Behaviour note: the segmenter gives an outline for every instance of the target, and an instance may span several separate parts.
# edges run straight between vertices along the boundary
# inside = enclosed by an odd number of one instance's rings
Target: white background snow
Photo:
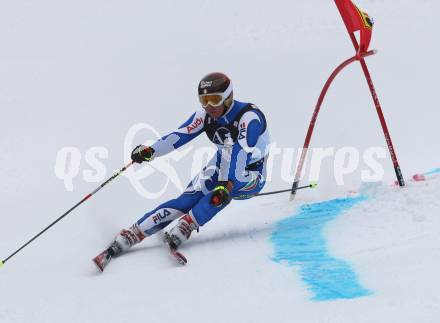
[[[84,161],[85,152],[96,145],[108,148],[107,177],[124,163],[124,139],[129,128],[140,122],[151,124],[164,135],[184,121],[198,106],[195,87],[202,76],[211,71],[225,71],[233,80],[237,100],[254,102],[266,112],[273,140],[280,147],[300,148],[321,87],[336,65],[355,53],[333,1],[172,1],[14,1],[0,4],[0,255],[2,259],[99,185],[84,181],[81,174],[73,180],[74,192],[67,192],[63,182],[54,175],[57,151],[66,146],[78,147],[82,153],[81,172],[90,168]],[[440,319],[439,279],[440,260],[438,176],[423,183],[412,183],[403,190],[392,187],[394,172],[389,157],[381,162],[385,170],[383,185],[377,187],[374,198],[354,208],[328,225],[326,231],[330,252],[351,263],[363,285],[374,292],[370,297],[314,303],[296,269],[271,262],[272,248],[269,237],[277,220],[293,215],[299,204],[335,197],[360,186],[360,169],[346,178],[346,186],[337,186],[333,177],[331,159],[324,162],[318,190],[301,193],[293,204],[283,195],[233,203],[201,230],[184,249],[191,263],[186,267],[175,266],[155,236],[127,255],[112,262],[104,274],[98,274],[90,261],[119,231],[162,202],[179,195],[179,190],[171,184],[161,198],[154,200],[142,198],[126,178],[119,178],[0,269],[0,322],[295,322],[436,322]],[[438,97],[440,64],[438,60],[438,0],[408,1],[359,0],[357,4],[376,19],[371,47],[380,50],[378,55],[367,59],[385,113],[403,173],[407,176],[439,167]],[[352,63],[334,82],[323,106],[312,142],[312,147],[385,147],[383,136],[360,65]],[[191,157],[173,165],[181,176],[183,186],[190,178]],[[142,182],[153,191],[163,186],[165,175],[157,173]],[[290,187],[277,172],[265,190]],[[134,144],[153,139],[150,133],[138,133]],[[209,143],[201,137],[193,145],[201,148]]]

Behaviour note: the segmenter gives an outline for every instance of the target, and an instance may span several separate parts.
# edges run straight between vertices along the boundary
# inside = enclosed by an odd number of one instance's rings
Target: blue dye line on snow
[[[423,174],[423,175],[427,176],[435,174],[440,173],[440,168],[436,168],[438,169],[435,169],[431,171],[424,173]]]
[[[372,292],[364,288],[359,282],[356,274],[348,263],[329,254],[323,234],[323,229],[326,224],[357,204],[367,199],[366,195],[354,198],[337,199],[329,201],[302,206],[298,214],[292,217],[278,222],[274,231],[271,236],[271,240],[275,247],[275,253],[273,260],[277,262],[286,262],[291,266],[299,266],[301,277],[313,294],[312,300],[321,301],[355,298],[372,294]]]

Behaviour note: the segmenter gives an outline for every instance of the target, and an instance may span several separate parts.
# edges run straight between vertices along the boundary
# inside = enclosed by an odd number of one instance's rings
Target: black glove
[[[149,162],[149,161],[153,160],[153,156],[155,151],[153,148],[147,146],[141,145],[137,145],[133,150],[131,154],[131,158],[133,162],[140,163],[144,162],[145,161]]]
[[[227,204],[231,201],[230,193],[233,187],[233,183],[230,181],[222,181],[217,184],[217,185],[213,191],[211,198],[210,203],[215,206],[220,207]]]

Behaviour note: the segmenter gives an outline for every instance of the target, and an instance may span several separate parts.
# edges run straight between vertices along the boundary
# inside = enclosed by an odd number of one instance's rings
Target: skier
[[[218,149],[215,155],[187,187],[184,193],[177,198],[166,202],[146,214],[129,228],[121,231],[109,247],[93,259],[98,268],[102,271],[111,258],[119,255],[148,237],[163,229],[178,218],[175,226],[164,234],[163,241],[180,263],[185,264],[187,260],[177,250],[182,243],[190,238],[191,233],[203,226],[228,205],[232,199],[248,199],[260,192],[265,183],[265,168],[270,140],[265,117],[263,113],[255,105],[234,100],[232,82],[224,73],[209,73],[198,84],[198,94],[199,100],[203,108],[197,111],[175,131],[163,137],[150,146],[139,145],[133,151],[131,157],[134,163],[149,162],[178,148],[205,132]]]

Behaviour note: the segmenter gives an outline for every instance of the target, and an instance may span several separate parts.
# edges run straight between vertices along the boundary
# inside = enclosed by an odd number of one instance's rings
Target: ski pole
[[[286,192],[290,192],[292,191],[291,187],[290,189],[281,190],[269,192],[263,193],[259,193],[253,196],[258,196],[269,195],[281,193]],[[315,188],[317,187],[317,183],[311,183],[311,184],[303,186],[297,187],[296,190],[304,189],[309,188]]]
[[[17,254],[28,245],[61,220],[75,209],[83,203],[89,199],[105,186],[117,177],[133,164],[133,160],[131,162],[112,175],[111,177],[104,182],[96,189],[92,192],[87,195],[80,201],[58,218],[32,238],[4,260],[0,260],[0,268],[9,260]]]

